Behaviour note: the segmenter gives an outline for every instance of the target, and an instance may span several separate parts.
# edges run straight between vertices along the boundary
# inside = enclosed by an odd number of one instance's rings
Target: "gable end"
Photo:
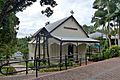
[[[65,22],[70,18],[71,18],[71,16],[69,17],[60,24],[57,26],[51,31],[49,32],[51,33],[55,30],[61,25]]]
[[[88,35],[83,28],[77,21],[73,16],[71,16],[78,25],[82,30],[89,39],[89,37]]]

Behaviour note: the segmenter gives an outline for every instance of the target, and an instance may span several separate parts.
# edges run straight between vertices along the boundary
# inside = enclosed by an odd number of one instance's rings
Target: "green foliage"
[[[67,66],[72,66],[73,64],[73,59],[68,59],[67,62]]]
[[[28,41],[30,41],[30,38],[28,37],[24,37],[26,38],[21,38],[17,39],[17,48],[16,49],[22,53],[23,53],[24,56],[23,57],[24,59],[28,59],[28,52],[29,54],[28,49]]]
[[[116,45],[113,46],[106,49],[102,49],[104,50],[100,53],[94,54],[91,55],[91,60],[94,61],[98,61],[111,58],[115,57],[119,57],[120,55],[120,47]]]
[[[11,66],[6,66],[4,67],[3,67],[1,71],[4,73],[11,73],[8,75],[13,75],[16,74],[11,72],[16,72],[15,68]]]
[[[105,58],[109,58],[116,57],[120,56],[120,47],[115,45],[111,47],[107,49],[106,49],[105,53],[103,50],[104,56]]]
[[[106,50],[105,48],[102,52],[103,55],[103,59],[107,59],[111,58],[109,52],[110,52],[108,47]]]
[[[0,43],[5,44],[9,43],[16,40],[16,32],[17,34],[15,27],[16,29],[17,22],[16,24],[17,20],[17,16],[16,18],[15,14],[11,13],[11,14],[7,16],[7,17],[2,20],[5,22],[1,23],[0,30],[0,35],[1,39],[0,37]]]
[[[24,42],[20,41],[20,44],[17,45],[20,45],[21,45],[21,47],[19,46],[19,48],[17,49],[16,46],[17,39],[16,38],[17,33],[16,29],[17,31],[19,27],[16,26],[19,25],[20,21],[19,22],[19,18],[16,17],[16,14],[17,12],[25,10],[26,8],[27,7],[31,5],[38,0],[0,0],[0,59],[5,56],[9,57],[11,56],[7,54],[11,54],[12,52],[12,54],[16,51],[15,49],[16,49],[21,51],[23,54],[24,52],[24,58],[27,58],[28,51],[27,42],[26,43],[23,39]],[[47,5],[51,6],[51,8],[49,7],[45,9],[47,10],[43,11],[42,10],[42,14],[44,14],[48,17],[52,15],[53,14],[53,10],[50,9],[54,7],[57,5],[56,1],[52,0],[40,0],[40,5],[42,6]],[[25,43],[23,44],[21,43]],[[13,48],[14,48],[15,48],[14,50]]]
[[[8,59],[11,55],[12,54],[15,52],[14,50],[16,43],[16,32],[15,28],[17,23],[16,24],[17,20],[16,22],[17,18],[14,13],[9,14],[5,19],[4,17],[3,21],[5,22],[1,23],[0,30],[0,52],[1,56],[0,54],[0,59],[3,58],[3,57]]]
[[[105,17],[103,16],[107,14],[107,13],[106,9],[105,11],[103,10],[99,10],[95,12],[94,16],[99,17]]]
[[[28,67],[34,67],[34,62],[29,62],[28,65]],[[46,66],[49,65],[45,62],[44,64],[44,62],[40,62],[40,65],[42,66]],[[37,62],[37,65],[39,65],[39,62]],[[26,65],[26,63],[23,64]],[[36,63],[35,64],[36,66]]]
[[[95,27],[90,25],[91,26],[86,25],[85,23],[83,26],[83,28],[87,34],[93,33],[96,29]]]
[[[93,54],[89,57],[92,58],[88,60],[92,61],[99,61],[103,60],[103,57],[101,53],[97,53]]]
[[[96,9],[96,10],[93,17],[91,22],[94,23],[94,27],[98,27],[96,28],[102,27],[102,32],[103,30],[106,35],[107,36],[111,35],[116,35],[117,33],[117,31],[115,32],[112,30],[115,30],[116,24],[115,24],[112,26],[111,27],[110,23],[116,23],[119,24],[120,22],[119,11],[120,13],[120,0],[95,0],[93,4],[93,8]],[[109,41],[109,46],[111,46],[111,41],[110,37],[107,37]],[[112,33],[114,32],[114,34]],[[113,28],[114,26],[114,29]]]
[[[14,45],[13,45],[9,43],[10,44],[5,44],[1,45],[0,50],[0,59],[9,59],[10,57],[10,55],[11,57],[13,53],[16,52],[14,48],[15,48]]]
[[[28,59],[28,41],[31,39],[29,37],[26,37],[26,38],[17,39],[15,43],[1,44],[1,46],[0,46],[0,59],[7,59],[10,58],[10,56],[12,56],[12,54],[14,54],[16,52],[19,51],[23,53],[23,57],[24,59]],[[16,44],[15,44],[16,43]]]
[[[28,65],[28,67],[34,67],[34,62],[29,62]]]
[[[2,20],[8,16],[8,15],[12,13],[16,13],[24,10],[29,6],[30,6],[38,0],[0,0],[0,5],[1,3],[0,8],[0,26],[2,22],[3,24],[4,21]],[[54,7],[57,5],[56,1],[52,0],[39,0],[40,2],[40,4],[41,6],[48,5],[45,11],[44,9],[42,12],[42,14],[44,14],[48,17],[52,15],[53,14],[53,10],[50,9]]]

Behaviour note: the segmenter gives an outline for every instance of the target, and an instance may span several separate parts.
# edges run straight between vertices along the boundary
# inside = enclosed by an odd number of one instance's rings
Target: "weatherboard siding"
[[[86,34],[84,32],[80,27],[74,20],[74,19],[71,18],[69,19],[61,25],[55,30],[50,34],[61,37],[72,37],[75,38],[73,37],[87,38]],[[66,29],[69,28],[72,28],[70,29]],[[67,27],[67,28],[66,28],[66,27]]]

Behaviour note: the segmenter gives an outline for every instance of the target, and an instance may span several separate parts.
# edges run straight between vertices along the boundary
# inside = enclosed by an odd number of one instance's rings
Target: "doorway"
[[[73,48],[73,44],[69,44],[68,47],[68,56],[69,54],[68,58],[73,58],[73,51],[74,53]]]

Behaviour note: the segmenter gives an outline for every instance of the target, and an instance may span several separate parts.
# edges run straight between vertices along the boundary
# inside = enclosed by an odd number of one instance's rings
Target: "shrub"
[[[104,59],[106,59],[116,57],[120,56],[120,47],[116,45],[113,46],[107,49],[102,51],[103,55],[104,55]]]
[[[91,59],[88,60],[92,61],[96,61],[94,62],[99,61],[103,60],[102,54],[100,53],[96,53],[91,55]]]
[[[102,51],[103,59],[107,59],[111,58],[110,53],[109,55],[110,51],[109,49],[109,48]]]
[[[67,60],[67,66],[73,66],[73,59],[71,58]]]
[[[3,67],[1,71],[6,74],[6,73],[10,73],[7,75],[13,75],[16,74],[12,72],[16,72],[16,69],[14,67],[10,66],[6,66],[4,67]]]
[[[111,58],[120,56],[120,47],[116,45],[115,45],[111,47],[106,49],[103,49],[101,53],[92,54],[91,57],[91,59],[89,60],[94,61],[101,61],[102,60]]]
[[[29,62],[28,65],[28,67],[34,67],[34,62]]]
[[[118,46],[112,46],[110,49],[111,58],[112,57],[116,57],[120,56],[120,47]]]

